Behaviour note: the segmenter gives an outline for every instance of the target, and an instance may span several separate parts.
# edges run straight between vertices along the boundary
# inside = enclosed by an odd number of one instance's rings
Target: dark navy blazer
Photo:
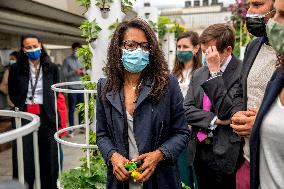
[[[250,178],[251,185],[251,189],[258,189],[259,185],[259,155],[260,135],[260,131],[263,119],[266,114],[269,110],[273,102],[274,102],[284,86],[284,74],[278,71],[276,71],[273,75],[267,86],[263,100],[257,115],[256,120],[253,127],[250,140],[250,170],[251,180]]]
[[[179,87],[178,81],[171,75],[167,92],[163,96],[158,103],[153,103],[149,97],[152,84],[149,79],[143,84],[133,116],[134,128],[134,133],[138,149],[140,155],[149,152],[159,149],[165,154],[166,159],[158,164],[154,173],[147,182],[143,183],[143,188],[150,189],[177,189],[181,188],[181,182],[176,162],[179,155],[182,152],[189,140],[190,131],[187,126],[186,120],[183,107],[183,97]],[[97,139],[97,144],[106,162],[109,162],[109,153],[115,151],[127,158],[129,157],[128,144],[127,122],[126,118],[124,102],[123,88],[115,95],[111,92],[106,93],[106,99],[102,98],[101,92],[107,79],[101,79],[98,83],[97,90],[96,111],[97,123],[96,127]],[[113,189],[128,188],[128,182],[123,183],[118,181],[112,173],[112,166],[108,163],[108,170],[107,189]]]

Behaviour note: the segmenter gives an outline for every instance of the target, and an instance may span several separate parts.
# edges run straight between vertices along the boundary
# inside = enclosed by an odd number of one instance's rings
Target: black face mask
[[[247,14],[246,17],[246,22],[247,30],[253,35],[257,37],[265,37],[267,36],[266,29],[265,17],[270,14],[276,11],[274,9],[269,12],[265,14]]]
[[[265,16],[266,15],[247,15],[246,18],[246,22],[247,30],[253,35],[257,37],[263,37],[267,36],[266,31],[266,24],[264,20]]]

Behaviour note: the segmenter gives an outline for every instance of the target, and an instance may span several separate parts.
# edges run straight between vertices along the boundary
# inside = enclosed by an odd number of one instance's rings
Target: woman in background
[[[202,66],[201,59],[202,61],[202,55],[199,43],[199,36],[196,32],[191,31],[185,32],[180,34],[180,35],[177,39],[176,53],[176,57],[174,65],[173,74],[177,77],[179,84],[181,90],[184,98],[186,96],[191,77],[191,76],[194,71]],[[194,142],[193,140],[189,142],[188,147],[181,154],[178,159],[178,166],[180,173],[182,181],[187,185],[194,187],[194,177],[195,177],[193,165],[194,153]]]
[[[56,121],[54,103],[54,94],[51,89],[51,85],[55,84],[59,82],[59,74],[58,67],[52,63],[39,37],[32,34],[25,34],[21,40],[21,47],[20,56],[17,63],[12,65],[9,73],[8,86],[10,98],[14,105],[21,111],[27,112],[38,115],[40,118],[40,126],[38,132],[38,141],[39,155],[40,171],[41,189],[57,189],[56,183],[58,176],[58,167],[57,144],[54,138],[54,135],[56,131]],[[35,178],[33,142],[33,137],[31,133],[23,138],[23,149],[25,181],[29,184],[29,189],[33,189],[34,182]],[[15,142],[13,145],[13,177],[18,177],[17,172],[17,164]],[[26,119],[21,123],[26,124]]]

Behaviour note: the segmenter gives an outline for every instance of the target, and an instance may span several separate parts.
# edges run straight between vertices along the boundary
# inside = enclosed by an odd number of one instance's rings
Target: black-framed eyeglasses
[[[123,41],[123,45],[125,49],[130,50],[136,50],[139,46],[142,50],[146,51],[149,51],[150,47],[149,49],[149,43],[147,42],[140,42],[140,43],[135,41],[131,41],[132,40],[128,41]]]

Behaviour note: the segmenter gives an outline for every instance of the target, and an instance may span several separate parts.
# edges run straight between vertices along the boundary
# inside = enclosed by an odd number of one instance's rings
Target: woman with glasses
[[[183,108],[183,98],[176,79],[169,74],[168,68],[154,32],[146,22],[140,19],[134,19],[130,21],[121,23],[116,30],[112,38],[108,51],[107,66],[107,78],[98,80],[97,92],[98,91],[96,104],[97,126],[97,144],[103,156],[108,164],[107,185],[107,189],[136,188],[153,188],[174,189],[181,188],[181,182],[176,163],[177,158],[183,150],[189,139],[189,134]],[[134,180],[124,166],[125,163],[131,160],[137,162],[142,161],[141,165],[137,170],[142,174]]]
[[[284,147],[283,149],[284,141],[284,124],[283,120],[284,110],[284,39],[284,0],[275,0],[274,6],[276,10],[275,16],[269,20],[266,26],[266,30],[270,45],[278,53],[278,65],[276,70],[268,83],[263,100],[258,112],[252,131],[250,141],[250,161],[251,189],[267,189],[265,188],[274,189],[279,189],[284,187],[284,182],[283,178],[284,172]]]

